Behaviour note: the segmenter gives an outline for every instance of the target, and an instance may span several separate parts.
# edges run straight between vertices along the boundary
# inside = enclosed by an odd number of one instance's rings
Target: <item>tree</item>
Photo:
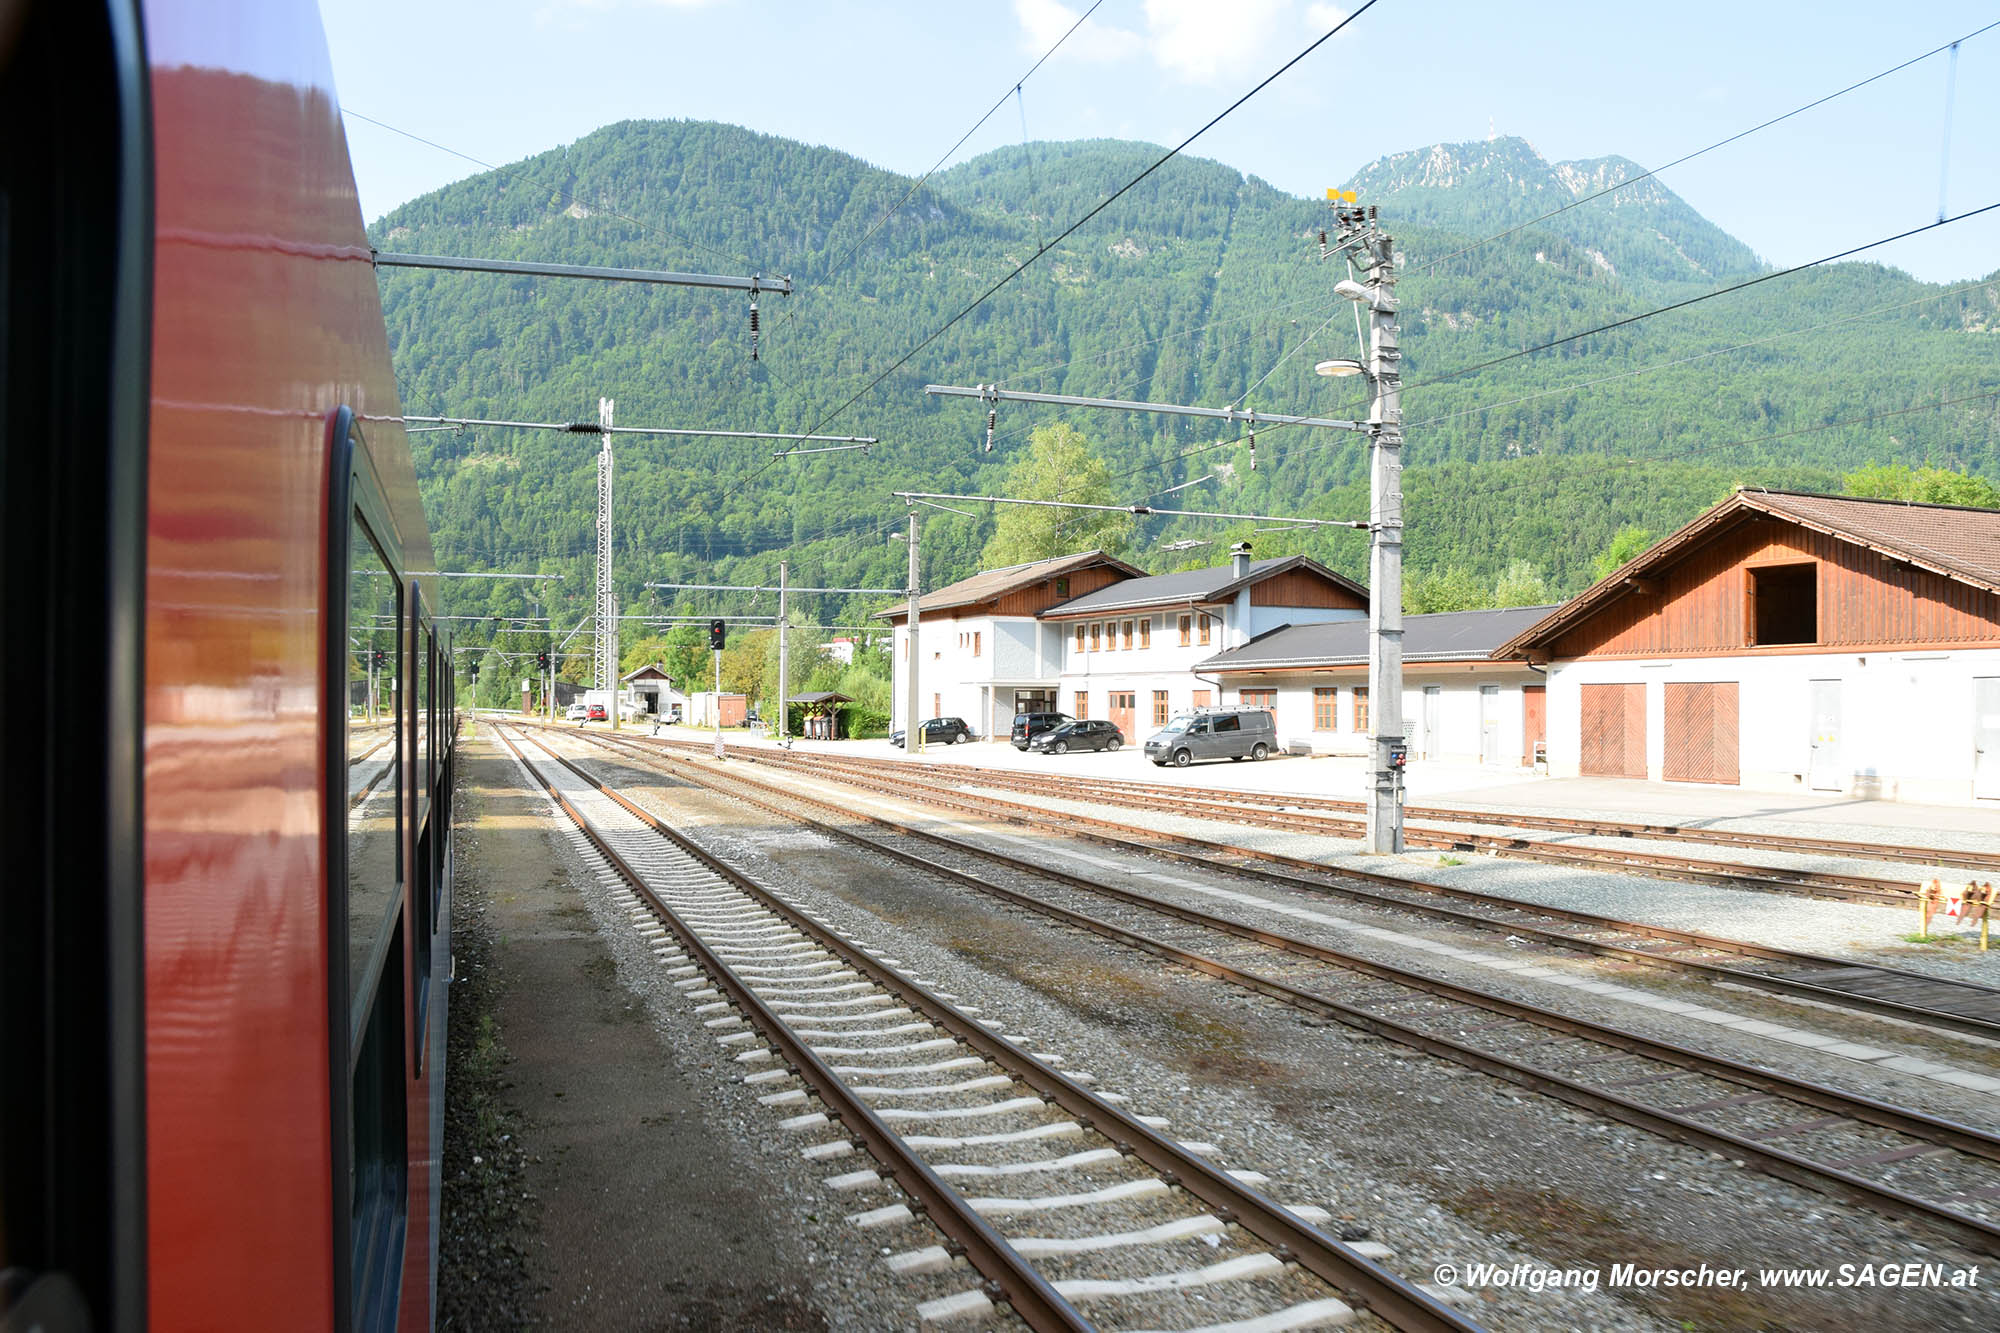
[[[980,557],[985,568],[1008,567],[1094,548],[1115,554],[1123,550],[1132,528],[1131,515],[1027,506],[1001,506],[994,533]],[[1090,448],[1084,436],[1065,422],[1035,428],[1029,448],[1006,472],[1002,492],[1012,498],[1065,501],[1090,504],[1113,504],[1109,470]]]
[[[2000,509],[2000,488],[1983,478],[1938,467],[1914,468],[1905,464],[1869,465],[1847,474],[1843,479],[1846,494],[1861,498],[1876,498]]]
[[[1593,581],[1601,580],[1646,550],[1655,541],[1651,531],[1638,525],[1628,525],[1620,528],[1604,551],[1593,560]]]
[[[788,698],[808,688],[808,683],[821,659],[826,633],[801,612],[794,611],[789,614],[790,630],[786,646],[788,675],[785,692]],[[759,683],[759,700],[775,706],[779,691],[779,638],[775,631],[769,631]]]
[[[1404,588],[1405,614],[1424,614],[1484,608],[1492,599],[1476,577],[1462,565],[1451,565],[1440,569],[1429,570],[1409,580]]]
[[[1541,570],[1525,559],[1518,559],[1509,563],[1498,578],[1491,601],[1492,605],[1499,608],[1550,604],[1555,599]]]

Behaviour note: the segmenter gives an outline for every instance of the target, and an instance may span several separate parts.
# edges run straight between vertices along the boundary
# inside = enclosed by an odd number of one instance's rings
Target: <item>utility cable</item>
[[[1095,0],[1090,6],[1024,74],[920,177],[909,186],[902,196],[883,213],[859,240],[850,244],[836,259],[832,267],[816,281],[815,287],[829,283],[859,251],[937,172],[1011,97],[1017,96],[1022,85],[1046,63],[1101,5],[1105,0]],[[784,323],[788,325],[795,316],[798,307],[795,303],[787,307]]]
[[[804,434],[817,434],[820,426],[836,418],[1015,279],[1041,257],[1159,169],[1221,121],[1373,7],[1379,0],[1368,0],[1201,127],[1075,221],[998,280],[944,324],[914,346]]]

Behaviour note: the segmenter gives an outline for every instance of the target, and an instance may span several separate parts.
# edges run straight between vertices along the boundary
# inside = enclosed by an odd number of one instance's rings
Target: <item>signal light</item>
[[[382,649],[373,649],[372,654],[372,666],[379,671],[386,668],[386,651]]]
[[[709,623],[709,645],[712,650],[719,651],[725,647],[726,626],[724,621],[720,619],[712,619]]]
[[[537,653],[537,665],[538,671],[545,673],[550,669],[550,654],[546,651]]]

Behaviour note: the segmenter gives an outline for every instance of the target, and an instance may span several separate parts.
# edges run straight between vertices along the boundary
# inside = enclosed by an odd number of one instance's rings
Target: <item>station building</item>
[[[1494,658],[1531,661],[1548,671],[1548,751],[1550,772],[1729,785],[1774,792],[1812,791],[1934,803],[2000,802],[2000,513],[1962,507],[1743,489],[1496,648]]]
[[[1547,677],[1521,657],[1495,657],[1495,648],[1548,616],[1556,607],[1539,606],[1404,616],[1404,721],[1411,760],[1531,767],[1539,760],[1546,737]],[[1200,662],[1194,670],[1228,684],[1231,702],[1272,709],[1281,745],[1294,754],[1367,755],[1371,700],[1368,678],[1369,626],[1364,618],[1325,623],[1286,625]]]
[[[1153,576],[1097,550],[985,572],[925,595],[919,601],[919,710],[925,717],[960,716],[982,737],[1004,737],[1018,712],[1053,711],[1114,720],[1133,742],[1175,713],[1225,702],[1221,682],[1196,676],[1196,664],[1280,624],[1366,618],[1365,590],[1303,555],[1255,562],[1239,547],[1227,565]],[[907,611],[899,608],[877,614],[894,625],[894,725],[902,726],[908,656]]]
[[[1064,667],[1061,630],[1037,618],[1046,609],[1121,580],[1143,577],[1142,569],[1096,550],[984,572],[923,595],[918,602],[919,710],[923,718],[961,716],[980,737],[1006,736],[1016,712],[1055,711]],[[892,729],[903,728],[910,654],[906,604],[877,614],[893,625]]]
[[[1365,629],[1368,594],[1359,584],[1302,555],[1253,562],[1246,547],[1237,547],[1227,565],[1123,580],[1049,608],[1040,618],[1060,631],[1063,648],[1059,711],[1113,721],[1133,744],[1180,712],[1227,702],[1224,682],[1199,671],[1203,661],[1286,624],[1358,623]],[[1243,702],[1269,707],[1270,701],[1257,696]]]

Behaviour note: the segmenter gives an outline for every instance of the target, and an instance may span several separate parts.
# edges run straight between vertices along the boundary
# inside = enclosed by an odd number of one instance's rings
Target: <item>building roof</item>
[[[1097,549],[1059,557],[985,571],[920,596],[919,615],[994,600],[1018,589],[1083,568],[1102,565],[1132,576],[1143,576],[1143,570]],[[907,615],[907,600],[875,614],[876,618],[891,619]]]
[[[1305,556],[1297,555],[1252,562],[1247,575],[1239,577],[1231,564],[1126,580],[1056,605],[1041,613],[1047,619],[1171,606],[1220,603],[1232,599],[1241,588],[1298,568],[1309,571],[1351,592],[1366,605],[1367,589]]]
[[[1495,656],[1514,656],[1541,647],[1631,589],[1633,583],[1673,564],[1715,535],[1747,519],[1766,514],[1990,592],[2000,593],[2000,511],[1959,506],[1793,492],[1741,489],[1495,649]]]
[[[672,683],[672,678],[657,664],[646,664],[626,674],[620,679],[624,682],[628,682],[638,679],[662,679]]]
[[[789,702],[808,705],[849,703],[856,702],[852,697],[834,691],[800,693],[789,696]]]
[[[1368,661],[1369,624],[1365,619],[1283,626],[1263,634],[1248,643],[1205,660],[1194,669],[1219,672],[1287,669],[1364,664]],[[1406,663],[1487,659],[1501,643],[1543,619],[1554,606],[1522,607],[1411,615],[1403,617],[1403,656]]]

